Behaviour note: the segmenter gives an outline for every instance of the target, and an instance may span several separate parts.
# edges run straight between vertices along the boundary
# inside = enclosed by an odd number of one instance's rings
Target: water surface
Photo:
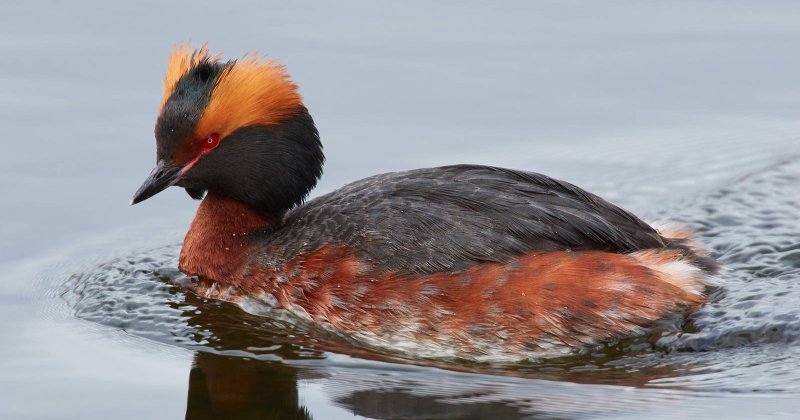
[[[0,418],[216,418],[224,414],[247,418],[394,418],[641,417],[796,417],[800,411],[800,238],[800,90],[795,80],[800,71],[800,8],[789,2],[749,9],[746,4],[691,3],[547,3],[488,6],[479,3],[376,5],[370,2],[329,5],[246,2],[199,4],[195,2],[129,4],[35,2],[5,5],[0,21],[0,121],[5,129],[0,157],[0,238],[0,335]],[[654,221],[675,220],[698,230],[698,238],[725,264],[723,288],[692,319],[685,332],[650,340],[635,340],[586,356],[513,366],[426,366],[394,360],[348,347],[290,324],[254,317],[229,304],[204,300],[180,290],[175,258],[196,204],[176,188],[131,209],[126,204],[155,161],[152,131],[167,54],[176,41],[201,40],[233,57],[252,50],[267,50],[287,64],[319,126],[329,161],[318,194],[372,173],[459,162],[485,163],[538,171],[576,183]]]

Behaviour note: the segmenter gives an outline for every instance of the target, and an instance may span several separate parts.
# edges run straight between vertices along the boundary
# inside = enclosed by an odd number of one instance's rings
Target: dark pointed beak
[[[182,167],[173,164],[164,160],[160,160],[152,172],[135,194],[130,204],[132,205],[145,200],[162,191],[176,182],[181,174]]]

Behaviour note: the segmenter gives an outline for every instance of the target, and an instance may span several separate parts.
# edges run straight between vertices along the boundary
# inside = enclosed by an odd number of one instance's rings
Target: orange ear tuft
[[[195,66],[203,60],[208,58],[208,52],[207,45],[203,45],[200,49],[194,50],[189,44],[178,44],[170,55],[168,67],[164,82],[164,92],[161,104],[161,109],[163,109],[165,103],[172,93],[177,83],[191,68]]]
[[[217,133],[223,138],[239,128],[255,125],[269,125],[278,123],[292,116],[300,105],[302,100],[295,83],[291,81],[283,66],[262,57],[246,56],[243,59],[230,63],[220,76],[202,116],[197,125],[195,132],[200,139],[212,133]]]

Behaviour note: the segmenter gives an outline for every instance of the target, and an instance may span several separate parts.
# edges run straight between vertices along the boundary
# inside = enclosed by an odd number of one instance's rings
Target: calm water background
[[[393,5],[359,2],[320,4],[305,2],[135,2],[114,4],[98,2],[6,2],[0,8],[0,239],[0,418],[212,418],[221,411],[252,418],[454,417],[595,416],[796,417],[800,412],[800,86],[800,6],[795,2],[534,2],[500,4],[405,2]],[[693,319],[691,332],[662,339],[655,348],[640,343],[594,356],[504,369],[470,366],[466,372],[385,362],[351,349],[332,347],[288,326],[251,317],[234,307],[185,295],[177,286],[174,259],[197,204],[176,188],[133,208],[126,203],[154,164],[153,128],[168,53],[177,41],[203,42],[233,58],[249,51],[267,51],[287,65],[319,126],[329,161],[316,195],[373,173],[460,162],[486,163],[543,172],[583,186],[651,220],[676,219],[699,230],[701,239],[727,264],[726,287]]]

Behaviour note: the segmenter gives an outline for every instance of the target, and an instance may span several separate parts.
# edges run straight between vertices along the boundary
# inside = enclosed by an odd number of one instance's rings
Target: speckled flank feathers
[[[505,263],[479,264],[463,272],[408,276],[373,270],[347,249],[327,246],[314,252],[293,258],[278,272],[256,264],[248,267],[240,284],[231,281],[226,288],[215,284],[196,291],[209,297],[242,303],[242,297],[256,298],[269,308],[284,308],[300,318],[315,322],[372,346],[415,357],[470,359],[480,361],[510,361],[566,354],[576,349],[592,347],[606,341],[641,333],[660,319],[692,309],[705,300],[691,282],[702,284],[702,276],[682,277],[673,272],[658,270],[664,261],[680,261],[675,251],[665,251],[663,256],[647,252],[634,255],[610,254],[596,251],[532,253],[514,258]],[[247,278],[263,279],[257,283],[247,282]]]

